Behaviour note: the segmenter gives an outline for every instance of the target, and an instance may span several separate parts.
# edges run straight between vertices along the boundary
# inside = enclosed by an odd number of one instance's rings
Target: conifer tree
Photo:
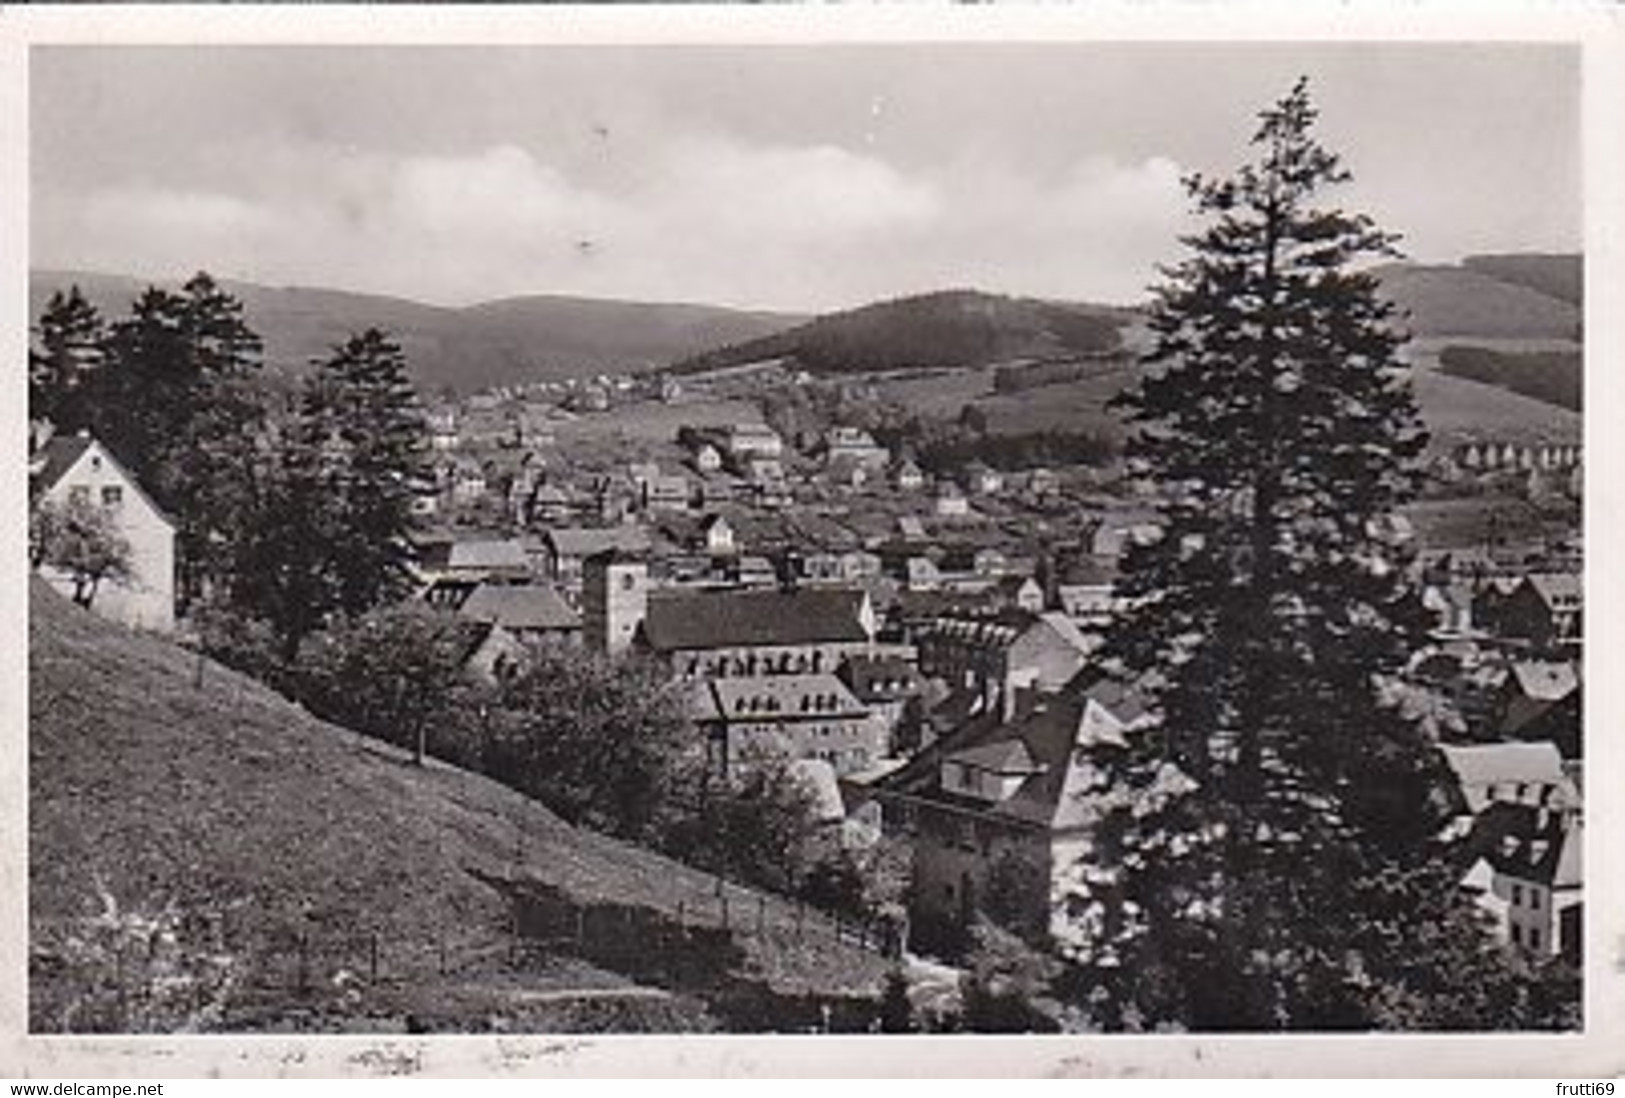
[[[86,426],[84,397],[104,357],[101,344],[105,334],[101,316],[75,283],[65,294],[59,290],[52,293],[37,325],[39,348],[30,350],[29,390],[30,418],[49,420],[59,432],[70,433]]]
[[[131,316],[114,324],[105,343],[106,360],[87,396],[87,425],[129,466],[136,477],[178,521],[179,599],[181,611],[210,584],[226,581],[234,533],[241,527],[250,492],[244,478],[263,424],[263,407],[254,386],[262,343],[244,319],[242,304],[201,271],[178,294],[151,286],[134,302]]]
[[[1129,549],[1123,561],[1126,610],[1107,632],[1105,666],[1150,694],[1158,720],[1149,730],[1092,752],[1105,812],[1075,908],[1088,941],[1079,954],[1098,979],[1103,1022],[1118,1027],[1172,1024],[1198,1029],[1351,1028],[1477,1024],[1426,1006],[1438,987],[1483,971],[1486,938],[1456,887],[1461,870],[1439,837],[1447,816],[1443,763],[1422,729],[1399,710],[1394,689],[1422,626],[1404,607],[1401,551],[1390,517],[1413,492],[1425,437],[1398,355],[1404,339],[1363,260],[1393,255],[1396,239],[1364,217],[1320,206],[1319,197],[1350,176],[1312,134],[1316,113],[1303,80],[1259,118],[1255,160],[1228,178],[1186,181],[1206,228],[1184,240],[1190,256],[1165,272],[1149,320],[1155,337],[1142,381],[1119,399],[1135,429],[1126,451],[1131,472],[1157,485],[1163,517],[1161,538]]]
[[[336,578],[338,610],[357,615],[400,595],[410,588],[411,535],[418,525],[412,504],[430,483],[426,426],[420,402],[409,379],[402,349],[378,329],[369,329],[336,348],[307,389],[304,414],[324,458],[328,492],[339,512],[332,529],[338,541],[329,548]]]

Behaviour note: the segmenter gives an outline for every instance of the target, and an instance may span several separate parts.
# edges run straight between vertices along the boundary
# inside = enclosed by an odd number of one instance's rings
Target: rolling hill
[[[764,336],[801,322],[804,316],[735,310],[701,305],[637,303],[557,296],[525,296],[452,309],[393,297],[316,288],[271,286],[227,280],[222,284],[243,302],[248,322],[264,340],[267,365],[297,372],[355,332],[373,325],[387,330],[401,342],[418,385],[426,390],[448,389],[464,393],[491,386],[657,367],[716,346]],[[73,271],[35,270],[30,279],[30,317],[36,320],[51,292],[76,283],[108,319],[124,316],[147,282],[127,276]]]
[[[1451,337],[1469,343],[1476,339],[1531,339],[1578,340],[1583,313],[1575,302],[1532,287],[1558,278],[1543,279],[1532,273],[1547,270],[1538,263],[1521,265],[1519,259],[1539,257],[1476,257],[1472,266],[1393,264],[1378,269],[1383,294],[1407,312],[1406,325],[1417,337]]]
[[[848,1009],[878,986],[886,964],[877,954],[837,940],[782,900],[728,885],[733,930],[721,916],[715,879],[649,851],[565,824],[540,805],[486,779],[437,763],[420,769],[396,749],[320,722],[259,684],[161,639],[126,632],[78,609],[34,579],[30,593],[29,890],[31,1029],[90,1028],[114,978],[114,959],[85,956],[112,904],[131,918],[178,910],[183,943],[231,958],[235,990],[215,1027],[230,1029],[648,1029],[764,1029],[818,1016],[824,1002]],[[116,970],[128,983],[153,954],[124,950]]]
[[[1461,261],[1464,268],[1510,284],[1523,286],[1579,308],[1584,305],[1584,257],[1578,254],[1515,253],[1467,256]]]
[[[1015,359],[1096,356],[1118,352],[1135,313],[1128,309],[1003,296],[971,290],[949,290],[876,303],[823,316],[781,332],[697,355],[673,366],[674,373],[695,373],[785,357],[813,373],[834,374],[928,368],[973,368]]]
[[[1423,419],[1433,437],[1433,448],[1444,451],[1469,440],[1492,438],[1514,443],[1574,443],[1581,440],[1582,416],[1576,411],[1488,384],[1423,367],[1412,371],[1413,390]],[[1117,441],[1124,435],[1121,419],[1107,408],[1107,402],[1139,376],[1139,367],[1126,363],[1122,369],[1086,379],[1028,390],[1016,394],[982,396],[969,402],[974,418],[991,435],[1019,435],[1051,431],[1086,433]]]

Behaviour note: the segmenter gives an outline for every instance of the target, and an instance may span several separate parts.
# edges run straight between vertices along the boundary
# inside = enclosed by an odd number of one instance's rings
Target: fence
[[[514,976],[545,985],[552,962],[575,960],[635,982],[628,996],[655,989],[701,996],[738,993],[751,979],[752,959],[776,958],[829,985],[840,967],[872,978],[900,950],[901,933],[889,923],[845,918],[789,899],[749,890],[719,878],[673,873],[656,905],[585,899],[533,878],[487,878],[510,901],[507,927],[474,933],[413,933],[395,926],[360,931],[311,923],[263,924],[252,913],[193,915],[166,935],[151,923],[144,935],[107,929],[99,941],[79,927],[75,954],[36,949],[32,974],[31,1029],[128,1032],[225,1028],[257,1029],[303,1015],[337,1015],[411,1001],[417,992],[512,985]],[[545,994],[567,1000],[572,993],[567,976],[565,986],[547,987]],[[600,986],[578,989],[584,997],[615,994]]]

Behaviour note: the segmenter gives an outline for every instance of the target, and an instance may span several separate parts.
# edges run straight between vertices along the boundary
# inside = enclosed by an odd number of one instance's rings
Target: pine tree
[[[84,396],[104,357],[101,345],[105,334],[101,315],[74,284],[65,294],[60,290],[52,293],[38,323],[39,350],[30,349],[29,392],[30,418],[49,420],[59,432],[71,433],[87,426]]]
[[[234,532],[240,529],[249,492],[244,476],[264,422],[263,407],[254,386],[262,343],[243,318],[243,305],[203,273],[198,273],[177,294],[151,286],[134,302],[131,316],[114,324],[105,342],[106,361],[86,395],[88,426],[129,466],[136,477],[178,521],[179,597],[182,612],[209,584],[226,582]]]
[[[1081,956],[1096,974],[1107,1026],[1174,1024],[1200,1029],[1361,1028],[1386,1024],[1452,1024],[1421,1009],[1399,1017],[1380,1003],[1425,1001],[1430,982],[1460,977],[1429,966],[1479,959],[1483,932],[1456,892],[1459,869],[1437,837],[1445,821],[1442,761],[1422,730],[1398,710],[1394,687],[1422,626],[1404,607],[1401,552],[1388,519],[1413,492],[1425,437],[1397,355],[1404,339],[1363,260],[1393,255],[1396,240],[1364,217],[1317,206],[1318,193],[1350,178],[1336,157],[1311,136],[1316,114],[1304,81],[1259,117],[1256,160],[1227,179],[1190,178],[1186,186],[1208,227],[1185,240],[1190,257],[1165,271],[1149,319],[1155,338],[1143,380],[1120,399],[1135,430],[1126,452],[1131,471],[1158,485],[1163,519],[1161,538],[1126,552],[1122,593],[1130,606],[1108,630],[1105,664],[1152,696],[1159,721],[1124,745],[1095,749],[1104,814],[1077,909],[1090,939]]]
[[[242,522],[232,543],[233,559],[226,602],[235,615],[267,624],[276,639],[276,657],[284,672],[291,670],[303,639],[322,627],[339,606],[336,558],[342,547],[339,502],[331,495],[331,476],[323,446],[325,436],[304,419],[295,418],[275,426],[248,469],[249,497]]]
[[[333,530],[338,541],[329,548],[336,575],[338,610],[357,615],[405,593],[411,585],[412,534],[418,526],[413,503],[430,483],[425,420],[400,347],[378,329],[369,329],[337,348],[307,389],[304,416],[325,459],[329,491],[340,512]]]

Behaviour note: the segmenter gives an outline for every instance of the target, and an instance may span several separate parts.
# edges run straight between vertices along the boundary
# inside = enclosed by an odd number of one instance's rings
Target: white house
[[[110,516],[113,528],[130,546],[130,578],[104,581],[96,593],[91,609],[102,616],[138,628],[165,631],[175,628],[175,526],[103,444],[84,433],[53,438],[35,453],[30,465],[32,499],[36,506],[44,502],[60,507],[73,503],[98,506]],[[70,574],[43,564],[38,571],[51,585],[71,598],[74,587]]]

